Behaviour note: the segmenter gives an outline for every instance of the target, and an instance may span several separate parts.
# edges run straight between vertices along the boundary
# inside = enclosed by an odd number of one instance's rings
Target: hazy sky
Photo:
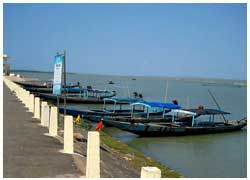
[[[54,57],[57,51],[67,50],[67,70],[72,72],[102,74],[127,75],[166,76],[246,79],[246,4],[4,4],[4,52],[13,58],[10,61],[13,68],[17,69],[40,70],[53,71]]]

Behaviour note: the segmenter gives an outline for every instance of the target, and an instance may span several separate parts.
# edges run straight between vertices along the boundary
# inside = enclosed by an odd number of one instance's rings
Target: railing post
[[[30,94],[29,99],[29,111],[33,113],[34,113],[34,95],[32,94]]]
[[[142,167],[141,170],[141,178],[161,178],[161,170],[159,168],[155,167]]]
[[[34,118],[40,119],[40,98],[39,97],[35,97],[35,107],[34,114]]]
[[[46,101],[42,101],[41,104],[41,125],[44,126],[45,126],[45,119],[46,117],[44,115],[44,108],[47,104],[47,102]]]
[[[24,95],[24,102],[26,109],[27,107],[29,111],[30,101],[30,97],[29,99],[30,93],[29,91],[26,91]]]
[[[49,131],[49,135],[52,136],[57,136],[58,126],[58,120],[57,111],[57,107],[53,106],[52,106],[50,110],[50,116]]]
[[[48,105],[47,104],[41,107],[43,108],[42,111],[43,115],[42,113],[42,119],[41,124],[42,126],[49,127],[50,112],[50,109]]]
[[[100,178],[100,141],[99,132],[95,131],[92,131],[88,132],[87,150],[87,161],[86,174],[86,178]]]
[[[68,153],[70,154],[74,153],[73,142],[73,117],[68,115],[67,115],[65,116],[64,117],[64,153]]]

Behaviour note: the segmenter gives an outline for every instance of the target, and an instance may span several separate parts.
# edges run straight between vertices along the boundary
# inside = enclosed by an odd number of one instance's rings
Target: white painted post
[[[58,120],[57,111],[57,107],[53,106],[52,106],[50,110],[50,116],[49,131],[49,135],[52,136],[57,136],[58,126]]]
[[[29,111],[29,106],[30,102],[29,101],[30,99],[29,98],[30,94],[27,90],[24,95],[24,102],[26,109],[27,107]]]
[[[100,178],[100,141],[99,132],[95,131],[92,131],[88,132],[87,152],[87,161],[86,174],[86,178]]]
[[[22,89],[21,92],[21,96],[20,97],[23,104],[25,105],[25,101],[26,91]]]
[[[64,117],[64,153],[67,153],[72,154],[74,152],[73,143],[73,116],[67,115],[65,116]]]
[[[35,107],[34,114],[34,118],[40,119],[40,98],[39,97],[35,97]]]
[[[44,126],[45,126],[45,122],[44,111],[43,113],[44,109],[44,108],[47,104],[47,102],[46,101],[42,101],[41,104],[41,108],[40,106],[41,110],[40,108],[41,112],[40,116],[41,118],[41,125]]]
[[[141,178],[161,178],[161,170],[159,168],[155,167],[142,167],[141,170]]]
[[[49,127],[49,123],[50,113],[50,109],[48,105],[44,105],[43,107],[42,105],[42,112],[43,112],[42,116],[41,120],[42,118],[41,122],[41,125],[47,127]]]
[[[29,111],[33,113],[34,113],[34,96],[35,95],[31,94],[29,96]]]

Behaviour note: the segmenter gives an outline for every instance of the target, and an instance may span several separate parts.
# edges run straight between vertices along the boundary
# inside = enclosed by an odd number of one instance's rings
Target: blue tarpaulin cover
[[[153,102],[151,102],[145,101],[143,102],[133,103],[132,106],[135,105],[143,105],[149,107],[156,107],[170,109],[180,109],[181,107],[177,105],[170,103]]]

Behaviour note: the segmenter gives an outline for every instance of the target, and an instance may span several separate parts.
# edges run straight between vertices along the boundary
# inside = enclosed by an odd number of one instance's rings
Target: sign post
[[[55,57],[54,71],[53,88],[53,94],[56,94],[57,96],[57,116],[59,121],[59,96],[61,95],[62,81],[62,76],[63,66],[65,62],[65,56],[61,54],[57,53],[57,55]]]
[[[64,117],[66,114],[66,51],[65,49],[63,54],[64,58],[63,65],[64,79]]]

